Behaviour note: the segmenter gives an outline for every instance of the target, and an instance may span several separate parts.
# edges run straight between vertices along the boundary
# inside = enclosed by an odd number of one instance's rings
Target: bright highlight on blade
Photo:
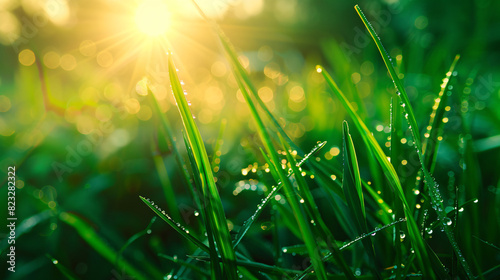
[[[144,0],[139,6],[136,13],[135,21],[139,30],[144,33],[150,36],[154,37],[162,35],[166,32],[169,26],[169,17],[167,8],[166,4],[162,1],[158,0]]]

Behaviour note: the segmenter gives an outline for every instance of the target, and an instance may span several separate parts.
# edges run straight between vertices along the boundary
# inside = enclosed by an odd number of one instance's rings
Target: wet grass
[[[244,277],[270,279],[278,275],[287,279],[303,279],[309,277],[328,279],[334,275],[325,268],[332,266],[340,270],[335,278],[355,279],[354,270],[341,252],[359,240],[364,245],[357,264],[362,263],[369,268],[368,279],[394,278],[404,279],[410,276],[424,279],[451,278],[460,275],[467,279],[476,278],[467,261],[475,256],[464,256],[456,240],[451,221],[446,212],[440,190],[432,174],[437,163],[438,138],[442,133],[444,110],[448,95],[444,94],[458,60],[458,55],[446,75],[432,110],[431,117],[423,139],[411,103],[392,61],[370,23],[358,5],[355,8],[380,52],[396,90],[391,106],[391,127],[392,143],[391,156],[397,159],[400,152],[397,147],[404,133],[401,119],[406,120],[408,130],[421,166],[419,173],[423,179],[417,179],[417,187],[430,202],[424,204],[434,210],[436,219],[431,228],[439,228],[445,235],[461,268],[458,273],[452,272],[445,267],[426,239],[429,228],[424,229],[416,222],[422,210],[417,211],[413,197],[408,202],[408,182],[403,186],[392,163],[360,116],[324,67],[317,66],[317,72],[323,76],[334,98],[339,99],[365,144],[357,149],[369,151],[373,161],[383,172],[385,178],[398,198],[390,209],[383,200],[360,176],[356,149],[350,133],[347,122],[343,123],[344,145],[341,193],[332,194],[330,190],[321,190],[337,197],[335,201],[344,204],[348,210],[346,223],[354,226],[354,233],[359,237],[339,248],[330,226],[323,221],[322,215],[332,210],[324,209],[320,212],[304,175],[302,164],[297,162],[298,155],[297,148],[260,97],[248,74],[239,61],[234,47],[218,25],[205,17],[217,34],[230,63],[237,83],[250,111],[263,147],[262,156],[275,184],[253,215],[244,223],[233,242],[229,239],[229,232],[208,162],[203,142],[189,110],[170,55],[169,60],[171,84],[185,128],[188,148],[194,156],[191,163],[197,171],[193,176],[202,176],[197,180],[203,190],[203,219],[208,241],[190,237],[189,233],[156,209],[147,201],[142,199],[171,226],[208,255],[196,255],[195,259],[210,262],[211,272],[197,272],[213,279],[234,279]],[[263,210],[280,192],[286,199],[285,211],[281,205],[276,213],[289,217],[287,222],[298,225],[298,231],[293,231],[304,245],[283,248],[283,252],[298,253],[309,258],[312,265],[301,273],[291,271],[286,267],[269,266],[250,261],[238,252],[238,246]],[[370,219],[366,212],[363,185],[382,212],[390,211],[393,215],[387,216],[385,226],[370,233],[368,225]],[[375,246],[383,247],[379,242],[390,242],[394,248],[395,264],[390,274],[381,269],[380,250],[375,250]],[[383,229],[391,227],[398,229],[383,240],[373,241],[371,237]],[[311,164],[311,174],[320,173],[321,169]],[[189,269],[193,265],[183,262],[177,263]],[[259,112],[258,107],[267,119],[267,123]],[[454,209],[457,216],[458,205]],[[244,273],[241,268],[248,268]]]
[[[408,89],[412,82],[403,78],[402,56],[397,61],[391,57],[360,7],[356,5],[355,9],[374,43],[363,51],[381,54],[369,58],[384,64],[379,77],[392,85],[390,89],[376,90],[376,95],[364,96],[331,65],[307,65],[308,80],[318,79],[316,95],[305,94],[306,99],[320,99],[320,104],[342,117],[335,118],[319,116],[317,122],[334,123],[335,130],[325,132],[337,144],[330,150],[324,149],[332,144],[321,139],[299,142],[291,135],[278,110],[270,109],[260,96],[254,77],[242,64],[236,47],[218,24],[200,12],[220,45],[240,94],[244,99],[253,131],[243,156],[223,153],[226,135],[232,133],[229,119],[222,119],[214,141],[205,140],[186,96],[185,84],[181,78],[185,73],[175,65],[176,56],[168,52],[166,59],[170,86],[176,105],[174,112],[165,113],[155,95],[148,89],[147,103],[153,108],[153,119],[148,123],[155,133],[147,142],[158,184],[140,190],[159,190],[143,193],[135,200],[142,210],[133,219],[142,222],[125,236],[116,233],[110,224],[100,221],[94,223],[77,213],[65,210],[69,203],[56,210],[41,212],[19,224],[17,235],[22,237],[48,221],[58,221],[93,253],[113,267],[113,274],[138,279],[401,279],[498,279],[500,274],[498,236],[500,198],[485,196],[481,168],[485,163],[480,153],[500,147],[497,135],[478,141],[471,139],[474,121],[468,104],[477,73],[460,67],[459,55],[450,56],[451,63],[439,71],[440,87],[432,89],[433,104],[425,108]],[[55,250],[43,260],[51,262],[60,278],[83,279],[59,250]],[[219,171],[229,166],[221,161],[241,160],[254,163],[229,180],[230,192],[221,185]],[[374,127],[380,123],[365,104],[375,104],[376,110],[390,113],[387,131]],[[248,203],[252,196],[241,198],[234,194],[240,182],[260,196]],[[325,42],[322,48],[331,64],[341,58],[330,42]],[[443,154],[458,158],[453,168],[443,164]],[[451,113],[461,120],[459,125],[449,129]],[[443,141],[446,131],[452,131],[454,144]],[[479,225],[486,212],[488,226]],[[490,191],[498,191],[500,184],[491,187]],[[126,221],[132,217],[113,216]],[[89,187],[86,193],[100,192]],[[308,139],[315,138],[316,134],[309,132]],[[344,65],[349,72],[356,67]],[[78,201],[68,194],[68,201]],[[1,242],[2,252],[8,243]],[[407,172],[408,164],[415,168]],[[454,113],[451,107],[460,107]]]

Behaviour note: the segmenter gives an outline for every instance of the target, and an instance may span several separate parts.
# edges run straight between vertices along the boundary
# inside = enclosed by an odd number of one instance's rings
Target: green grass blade
[[[343,131],[344,137],[343,141],[344,149],[344,163],[343,186],[342,186],[347,203],[355,218],[358,231],[358,235],[364,232],[368,232],[368,228],[366,220],[366,214],[363,195],[362,186],[359,170],[356,153],[347,122],[343,121]],[[373,244],[370,239],[364,239],[363,244],[366,252],[371,259],[372,264],[377,264],[378,260],[376,259]],[[372,271],[380,278],[382,277],[373,265],[370,265]]]
[[[171,126],[165,114],[161,110],[159,103],[155,96],[151,91],[149,87],[147,88],[148,95],[150,99],[150,102],[160,120],[160,123],[167,138],[169,145],[170,143],[170,148],[173,152],[183,179],[184,179],[184,183],[188,186],[188,189],[196,204],[199,209],[202,206],[200,205],[194,190],[194,186],[192,184],[184,161],[177,148],[172,131]]]
[[[371,185],[362,180],[362,184],[370,196],[371,196],[375,203],[377,203],[379,207],[383,210],[380,219],[383,224],[389,224],[392,220],[392,215],[388,212],[391,208],[388,203],[384,201],[380,195],[373,189]]]
[[[453,72],[458,61],[460,57],[458,54],[453,61],[441,85],[441,89],[437,97],[433,106],[433,110],[430,116],[429,124],[426,130],[422,144],[422,150],[423,156],[425,160],[425,166],[429,168],[429,172],[433,172],[436,163],[437,157],[437,152],[440,142],[438,138],[442,132],[441,128],[443,124],[443,117],[445,113],[445,107],[447,103],[448,95],[444,93],[448,90],[448,85],[451,79]]]
[[[413,110],[403,85],[401,81],[398,77],[392,64],[392,60],[385,50],[379,38],[370,23],[357,4],[355,8],[370,34],[374,40],[394,83],[396,90],[402,101],[401,107],[402,106],[405,113],[405,117],[408,122],[410,131],[412,134],[414,142],[424,175],[425,181],[429,191],[433,208],[435,209],[443,229],[451,244],[453,249],[457,255],[461,265],[469,279],[473,279],[474,276],[466,260],[463,256],[455,240],[454,234],[449,227],[448,220],[444,211],[442,200],[438,187],[434,179],[431,175],[423,157],[423,153],[421,140],[418,126],[414,115]]]
[[[80,236],[97,252],[108,261],[111,263],[114,263],[116,259],[117,253],[114,249],[109,246],[95,231],[90,225],[83,220],[77,216],[71,213],[63,212],[59,215],[59,219],[72,227],[76,229]],[[151,278],[144,276],[144,273],[140,271],[127,261],[122,259],[118,261],[118,267],[122,268],[125,273],[139,280],[146,280]]]
[[[351,210],[354,214],[359,232],[357,233],[365,232],[367,231],[366,216],[361,181],[355,148],[350,134],[348,124],[344,120],[343,124],[344,142],[343,140],[344,149],[344,161],[343,188],[345,198]]]
[[[272,266],[265,264],[256,262],[239,260],[237,262],[238,266],[246,268],[251,271],[260,272],[262,272],[275,275],[284,277],[286,279],[292,279],[291,275],[294,275],[301,272],[299,271],[290,269],[282,268],[276,266]]]
[[[164,259],[166,259],[180,266],[182,266],[190,269],[202,275],[210,277],[210,273],[207,271],[194,264],[189,263],[185,261],[181,260],[176,257],[172,257],[164,254],[159,253],[158,256]]]
[[[299,192],[302,198],[300,201],[303,205],[307,213],[311,219],[313,225],[317,225],[319,226],[314,228],[327,244],[328,248],[332,253],[336,262],[342,269],[348,279],[353,279],[355,278],[351,270],[346,263],[338,248],[335,237],[325,224],[318,210],[311,192],[299,169],[299,165],[291,155],[291,150],[284,139],[279,135],[281,142],[285,149],[287,159],[290,164],[291,170],[293,173],[298,186]]]
[[[495,245],[495,244],[492,243],[482,239],[476,236],[472,236],[483,243],[496,250],[500,252],[500,247]]]
[[[127,240],[125,244],[120,249],[116,258],[116,263],[118,263],[118,262],[126,248],[131,245],[134,241],[145,235],[150,234],[151,234],[151,228],[155,221],[156,221],[156,217],[153,217],[147,227],[143,230],[135,234]]]
[[[62,264],[56,259],[51,256],[52,255],[47,255],[47,256],[51,261],[54,265],[61,273],[66,279],[73,280],[77,280],[78,278],[73,272]]]
[[[177,207],[177,203],[175,197],[175,193],[166,168],[163,157],[157,149],[156,152],[153,146],[153,159],[160,182],[165,196],[165,200],[167,204],[167,208],[168,212],[172,215],[174,219],[179,220],[182,218],[179,212],[179,208]]]
[[[316,249],[316,242],[310,226],[310,222],[306,218],[301,208],[293,187],[280,165],[277,167],[274,162],[280,163],[275,151],[269,149],[275,159],[270,160],[267,156],[266,158],[269,168],[276,170],[272,174],[279,177],[274,178],[278,183],[280,182],[283,184],[284,194],[288,201],[293,213],[296,223],[297,221],[302,238],[305,243],[308,250],[309,257],[318,274],[317,273],[319,279],[326,279],[326,272],[319,253]]]
[[[29,232],[36,226],[54,216],[54,212],[51,210],[48,210],[41,212],[29,217],[21,222],[19,224],[16,228],[16,239]],[[0,254],[4,254],[2,253],[8,254],[4,250],[8,249],[10,246],[9,242],[8,244],[9,239],[4,237],[0,244]]]
[[[275,196],[281,188],[282,184],[278,184],[278,186],[273,187],[271,191],[262,201],[257,207],[257,209],[251,217],[244,222],[235,239],[233,243],[233,246],[236,250],[236,248],[239,244],[245,235],[253,224],[258,218],[264,209]]]
[[[212,274],[211,275],[211,279],[218,279],[222,278],[222,273],[220,265],[219,265],[217,249],[215,245],[214,235],[214,231],[212,228],[212,224],[207,220],[209,208],[203,206],[208,205],[209,198],[209,194],[205,192],[201,191],[202,185],[201,176],[194,176],[194,180],[195,182],[194,186],[197,187],[197,193],[201,193],[202,198],[202,202],[198,202],[201,206],[201,218],[204,223],[208,239],[209,245],[211,262],[210,262]],[[184,142],[186,147],[189,160],[194,174],[200,174],[193,152],[189,144],[185,131],[183,131],[183,136]],[[194,198],[199,200],[198,195]]]
[[[282,276],[286,279],[293,279],[290,275],[294,275],[302,272],[301,271],[273,266],[261,263],[248,260],[244,260],[238,259],[236,262],[239,267],[247,268],[248,270],[258,272],[262,272],[279,276]],[[208,257],[204,256],[189,256],[195,259],[201,261],[209,261]]]
[[[400,219],[388,224],[387,224],[368,233],[362,234],[362,235],[347,243],[346,243],[340,247],[339,248],[340,252],[348,248],[354,244],[372,236],[376,235],[379,232],[396,225],[398,224],[406,221],[406,219]],[[295,276],[295,280],[299,280],[303,279],[307,276],[312,272],[314,268],[313,266],[309,266],[308,268],[304,270],[301,274],[296,277]],[[322,261],[325,262],[333,258],[333,255],[334,254],[330,253],[323,257]]]
[[[400,101],[396,93],[391,97],[390,116],[390,126],[391,130],[390,147],[390,152],[391,162],[396,170],[402,170],[398,167],[401,167],[402,145],[401,141],[403,132],[401,122],[400,107],[398,103]],[[406,273],[402,273],[403,255],[400,233],[403,230],[399,224],[394,227],[393,236],[393,246],[395,247],[396,255],[395,261],[396,265],[395,272],[396,276],[396,280],[400,280],[402,275]],[[395,218],[398,219],[405,216],[401,203],[396,199],[392,199],[392,207]],[[408,201],[409,205],[414,205],[414,201],[411,200],[411,197],[408,197]],[[401,179],[404,180],[405,177],[398,174]],[[404,181],[400,183],[404,186]]]
[[[272,162],[277,164],[280,163],[276,152],[273,147],[271,139],[258,113],[253,101],[250,96],[247,87],[257,95],[257,100],[263,101],[258,96],[256,91],[241,65],[238,61],[234,51],[231,48],[229,42],[226,38],[222,37],[223,33],[219,31],[219,35],[224,46],[232,62],[237,62],[233,65],[236,69],[235,73],[236,80],[245,100],[249,107],[252,115],[257,124],[257,129],[266,151],[271,157]],[[313,263],[314,263],[320,279],[326,279],[326,273],[323,264],[320,259],[318,252],[315,252],[314,247],[315,242],[308,222],[304,218],[296,199],[292,196],[290,199],[296,220],[309,248],[310,256]],[[293,188],[281,168],[274,167],[278,174],[279,178],[275,178],[277,182],[284,182],[285,193],[289,194],[293,194]],[[176,88],[173,85],[174,93]],[[275,166],[271,162],[270,166]],[[178,108],[182,111],[181,107]],[[204,13],[200,10],[202,14]]]
[[[372,150],[377,160],[381,166],[390,184],[396,192],[404,207],[405,216],[407,220],[407,225],[410,239],[413,245],[414,250],[417,255],[417,261],[422,269],[422,270],[426,271],[425,275],[433,275],[433,272],[428,268],[431,266],[427,259],[427,254],[425,246],[417,225],[413,217],[413,213],[407,202],[401,185],[399,179],[393,166],[388,160],[387,157],[374,137],[367,127],[357,114],[352,106],[327,71],[320,66],[317,66],[317,71],[321,73],[332,90],[333,96],[339,99],[344,107],[351,117],[353,122],[360,133],[363,140],[368,148]]]
[[[174,220],[163,210],[156,204],[149,199],[140,196],[140,199],[163,220],[168,224],[182,236],[194,244],[198,247],[206,252],[210,252],[209,251],[208,247],[204,244],[197,238],[180,224]]]
[[[493,267],[492,268],[487,270],[488,271],[483,272],[484,279],[492,280],[500,278],[500,265],[497,265]]]
[[[286,246],[282,248],[283,253],[291,254],[306,255],[307,253],[307,249],[305,245],[301,244],[298,245]],[[324,254],[329,252],[325,249],[325,246],[322,246],[323,249],[321,249]],[[341,245],[340,243],[339,245]]]
[[[206,206],[207,210],[207,222],[211,224],[213,232],[215,243],[223,260],[223,264],[227,279],[237,279],[237,271],[235,263],[235,253],[232,244],[226,219],[219,194],[216,186],[211,167],[202,138],[195,123],[184,94],[181,84],[177,75],[177,70],[173,62],[172,55],[169,55],[168,60],[170,81],[172,89],[188,140],[189,146],[192,150],[194,158],[200,174],[195,174],[195,176],[200,176],[202,184],[202,191],[208,198]]]
[[[471,92],[464,89],[470,88],[475,82],[478,72],[474,69],[468,76],[464,88],[460,97],[460,102],[463,106],[460,111],[463,133],[459,140],[463,149],[459,150],[460,158],[463,163],[461,167],[462,173],[460,185],[465,192],[465,199],[471,199],[480,197],[481,193],[481,186],[483,186],[483,181],[478,158],[474,150],[472,139],[470,139],[465,135],[471,135],[473,117],[471,113],[470,103],[473,98],[471,98]],[[480,228],[481,220],[477,218],[482,215],[477,207],[473,207],[461,216],[462,227],[465,229],[461,234],[462,244],[464,244],[464,251],[466,255],[475,256],[472,260],[480,279],[483,279],[481,275],[481,269],[479,264],[482,263],[483,255],[479,241],[471,237],[480,235]],[[493,212],[490,209],[483,213]],[[496,210],[500,207],[492,207]]]
[[[390,77],[391,77],[397,92],[397,95],[401,98],[403,107],[407,114],[406,117],[409,123],[409,128],[412,133],[414,137],[415,144],[419,147],[421,146],[421,141],[420,134],[416,120],[414,117],[413,110],[411,106],[407,95],[404,87],[396,72],[392,63],[392,60],[382,44],[378,36],[373,28],[371,24],[367,19],[362,11],[358,5],[354,7],[365,25],[368,31],[374,40],[377,47],[389,72]]]
[[[223,48],[232,66],[232,70],[235,77],[242,92],[241,87],[248,88],[247,94],[257,101],[257,105],[262,109],[271,122],[272,124],[294,149],[298,151],[302,154],[302,150],[291,140],[277,120],[272,114],[259,96],[257,91],[244,67],[240,64],[236,50],[231,42],[217,23],[206,16],[195,0],[191,0],[200,14],[212,27],[219,38]],[[254,102],[250,99],[248,101],[244,94],[245,99],[249,106],[251,105],[255,107]]]

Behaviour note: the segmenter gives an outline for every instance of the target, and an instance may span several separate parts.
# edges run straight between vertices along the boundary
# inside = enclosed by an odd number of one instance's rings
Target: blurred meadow
[[[500,2],[488,0],[454,2],[394,0],[361,1],[287,0],[206,0],[190,1],[162,0],[127,1],[107,0],[0,0],[0,154],[2,222],[7,218],[7,168],[15,165],[16,272],[8,271],[8,227],[0,229],[0,279],[460,279],[500,279],[500,85]]]

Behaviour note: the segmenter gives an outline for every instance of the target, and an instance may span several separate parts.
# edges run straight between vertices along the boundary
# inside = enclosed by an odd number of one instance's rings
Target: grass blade
[[[175,230],[185,238],[194,244],[198,247],[206,252],[209,251],[208,247],[204,244],[197,238],[193,236],[190,232],[181,225],[175,221],[163,210],[156,204],[149,199],[145,198],[141,196],[140,199],[163,220],[168,224]]]
[[[51,210],[47,210],[42,212],[35,214],[19,223],[19,224],[16,228],[16,239],[29,232],[36,226],[54,216],[54,212]],[[7,253],[10,246],[8,242],[10,240],[4,237],[0,244],[0,254]]]
[[[317,272],[318,279],[326,279],[326,272],[319,253],[316,249],[316,242],[310,226],[310,224],[301,208],[294,189],[286,175],[285,175],[281,166],[277,167],[274,162],[280,163],[275,151],[268,148],[268,152],[271,152],[273,156],[272,160],[267,157],[266,158],[269,168],[276,170],[272,174],[277,182],[281,182],[283,184],[284,194],[288,201],[292,209],[293,214],[298,225],[302,237],[307,247],[309,256],[314,267]]]
[[[268,273],[273,275],[282,276],[286,279],[293,279],[290,275],[294,275],[302,272],[301,271],[273,266],[261,263],[248,260],[244,260],[238,259],[236,262],[238,266],[246,268],[251,271]],[[209,261],[208,257],[204,256],[189,256],[195,259],[201,261]]]
[[[437,152],[440,142],[438,138],[441,133],[441,128],[443,124],[443,118],[445,111],[445,105],[447,104],[448,94],[445,94],[452,76],[455,67],[460,57],[458,54],[453,61],[441,85],[441,89],[437,97],[433,106],[433,111],[430,116],[429,124],[426,131],[422,145],[422,150],[423,156],[425,160],[425,166],[429,167],[429,172],[432,173],[435,167],[437,156]]]
[[[109,246],[94,230],[90,225],[83,220],[77,216],[71,213],[63,212],[59,215],[59,219],[72,227],[76,229],[80,236],[97,252],[103,257],[111,263],[114,263],[116,259],[117,253],[114,249]],[[140,271],[125,260],[122,259],[118,261],[118,267],[123,268],[124,272],[129,275],[134,277],[135,279],[142,280],[151,279],[148,277],[144,276],[144,273]]]
[[[195,193],[193,184],[192,184],[184,161],[177,148],[172,131],[171,126],[165,114],[161,110],[159,103],[155,96],[152,92],[148,86],[147,88],[148,96],[150,97],[150,101],[152,104],[152,106],[156,112],[156,115],[159,117],[161,126],[167,138],[169,145],[170,143],[170,148],[173,152],[182,176],[181,176],[188,187],[188,189],[196,204],[198,208],[202,208],[199,202]]]
[[[428,260],[425,246],[417,225],[413,217],[413,213],[407,202],[401,185],[399,179],[393,166],[388,160],[382,149],[372,134],[364,123],[357,114],[352,106],[327,71],[320,66],[317,66],[317,71],[321,73],[332,90],[333,96],[339,99],[344,107],[351,117],[353,122],[360,133],[363,140],[368,148],[372,150],[377,160],[381,166],[390,184],[397,194],[403,205],[410,239],[417,256],[417,260],[422,270],[426,271],[425,275],[433,275],[433,272],[428,268],[431,266]]]
[[[66,279],[72,280],[76,280],[78,279],[74,273],[69,269],[63,265],[56,259],[51,256],[52,255],[47,255],[47,256],[59,271],[64,275]]]
[[[116,262],[117,264],[122,255],[125,249],[136,240],[143,236],[151,233],[151,228],[155,221],[156,221],[156,217],[153,217],[147,227],[143,230],[135,234],[126,241],[126,242],[119,251],[117,256],[116,258]]]
[[[399,99],[397,95],[393,94],[391,98],[390,115],[391,138],[390,141],[390,153],[391,161],[396,170],[400,170],[401,164],[401,155],[402,145],[401,141],[403,132],[401,122],[400,107],[398,103]],[[402,263],[403,265],[402,256],[403,255],[402,248],[401,239],[399,235],[402,230],[399,224],[394,227],[393,236],[393,246],[395,247],[396,255],[395,264],[396,262],[396,280],[400,280],[402,275],[406,275],[406,273],[402,273]],[[395,218],[398,219],[405,216],[400,201],[394,198],[392,201],[392,207]],[[410,196],[408,200],[409,205],[415,205]],[[401,179],[405,178],[402,174],[398,174]],[[404,181],[401,181],[402,185],[404,185]]]
[[[161,253],[157,255],[160,257],[166,259],[174,263],[179,265],[190,269],[202,275],[210,277],[210,273],[205,270],[202,269],[198,266],[179,259],[176,257],[172,257]]]
[[[211,279],[218,279],[222,278],[222,273],[220,265],[219,265],[217,249],[215,245],[214,235],[214,231],[212,227],[212,224],[207,221],[207,219],[209,208],[204,206],[208,204],[209,198],[209,194],[205,192],[202,192],[202,202],[200,202],[201,208],[201,217],[204,223],[208,239],[210,252],[209,253],[211,260],[210,264],[212,273],[211,275]],[[184,142],[186,147],[189,160],[194,174],[202,174],[199,170],[191,148],[188,141],[186,133],[183,130],[183,136]],[[198,194],[202,186],[201,176],[194,176],[195,185]],[[194,197],[197,199],[199,197]]]
[[[301,175],[298,164],[291,155],[291,150],[284,139],[279,135],[282,144],[286,151],[286,156],[297,183],[300,194],[303,197],[300,201],[304,206],[307,213],[311,219],[311,223],[314,225],[318,224],[320,226],[314,228],[324,240],[338,265],[342,268],[348,279],[354,279],[354,276],[349,268],[340,252],[336,243],[335,237],[325,224],[314,201],[314,199],[305,180]]]
[[[176,220],[180,220],[181,218],[178,207],[176,207],[177,203],[175,197],[175,193],[166,168],[165,164],[164,159],[159,150],[160,149],[155,149],[154,145],[152,145],[153,153],[153,159],[159,179],[165,196],[165,200],[167,204],[167,210]]]
[[[406,219],[400,219],[388,224],[383,226],[372,231],[368,233],[366,233],[343,245],[338,250],[342,251],[346,249],[356,243],[370,237],[375,235],[379,232],[386,229],[398,224],[406,221]],[[309,266],[308,268],[304,270],[301,274],[296,277],[295,276],[295,280],[299,280],[303,279],[307,276],[312,272],[314,268],[313,266]],[[323,257],[322,261],[325,262],[333,258],[333,255],[334,254],[330,253]]]
[[[202,16],[210,22],[218,34],[234,68],[235,78],[244,98],[250,109],[252,115],[257,124],[257,130],[265,148],[266,152],[270,155],[271,159],[270,167],[275,169],[278,175],[275,181],[284,183],[285,193],[292,195],[294,192],[292,187],[282,169],[274,165],[280,162],[276,152],[273,147],[271,139],[258,113],[254,103],[249,93],[250,92],[268,115],[274,123],[277,128],[282,130],[277,121],[272,116],[263,103],[263,101],[259,98],[256,90],[245,71],[237,59],[236,53],[233,49],[229,41],[217,25],[213,21],[209,21],[197,4],[193,1]],[[326,279],[326,273],[323,264],[320,259],[318,252],[315,252],[314,247],[315,242],[308,222],[306,221],[294,196],[290,196],[289,200],[292,208],[302,234],[309,249],[310,256],[320,279]],[[173,88],[175,93],[175,86]],[[282,131],[285,136],[286,134]]]
[[[237,279],[237,271],[235,261],[235,253],[232,244],[226,219],[218,191],[216,186],[208,156],[202,139],[198,129],[195,123],[184,95],[181,84],[177,75],[177,70],[173,62],[172,55],[168,55],[168,60],[170,81],[179,112],[184,126],[188,142],[200,173],[194,175],[200,177],[202,191],[207,198],[206,205],[207,212],[206,221],[211,224],[213,231],[215,243],[221,255],[227,279]]]
[[[405,113],[405,117],[408,122],[410,131],[412,134],[414,142],[424,175],[425,181],[429,191],[433,208],[435,209],[443,229],[451,244],[453,249],[459,258],[460,263],[469,279],[473,279],[474,276],[466,260],[462,255],[452,231],[449,227],[449,218],[446,217],[446,213],[442,210],[444,209],[441,196],[437,185],[434,179],[430,174],[428,167],[423,157],[422,145],[418,126],[412,108],[405,90],[401,81],[397,75],[395,70],[392,64],[392,60],[387,53],[374,29],[357,4],[355,8],[377,46],[392,79],[398,95],[402,101],[401,105]],[[421,267],[424,263],[420,263]],[[429,276],[433,274],[428,274]]]
[[[346,121],[343,122],[344,146],[344,170],[342,186],[347,203],[355,218],[358,231],[358,235],[364,232],[368,232],[368,228],[366,220],[366,215],[362,187],[357,158],[353,142],[350,134],[348,125]],[[368,255],[372,260],[372,264],[376,264],[379,263],[375,256],[373,244],[370,239],[363,239],[363,245]],[[371,268],[375,275],[380,279],[381,277],[379,273],[373,265],[370,265]]]
[[[409,123],[409,128],[413,135],[417,147],[421,146],[420,134],[416,120],[414,117],[414,114],[404,87],[395,70],[392,63],[392,58],[390,58],[387,52],[381,42],[378,36],[375,32],[370,22],[366,18],[364,14],[358,5],[354,7],[365,25],[368,31],[374,40],[377,47],[389,72],[390,77],[391,77],[397,92],[397,95],[401,98],[403,107],[407,114],[405,116]]]
[[[357,223],[358,233],[365,232],[367,231],[366,216],[360,175],[354,145],[350,134],[348,125],[346,121],[343,122],[344,144],[344,163],[343,186],[344,195],[349,206],[355,217]]]

